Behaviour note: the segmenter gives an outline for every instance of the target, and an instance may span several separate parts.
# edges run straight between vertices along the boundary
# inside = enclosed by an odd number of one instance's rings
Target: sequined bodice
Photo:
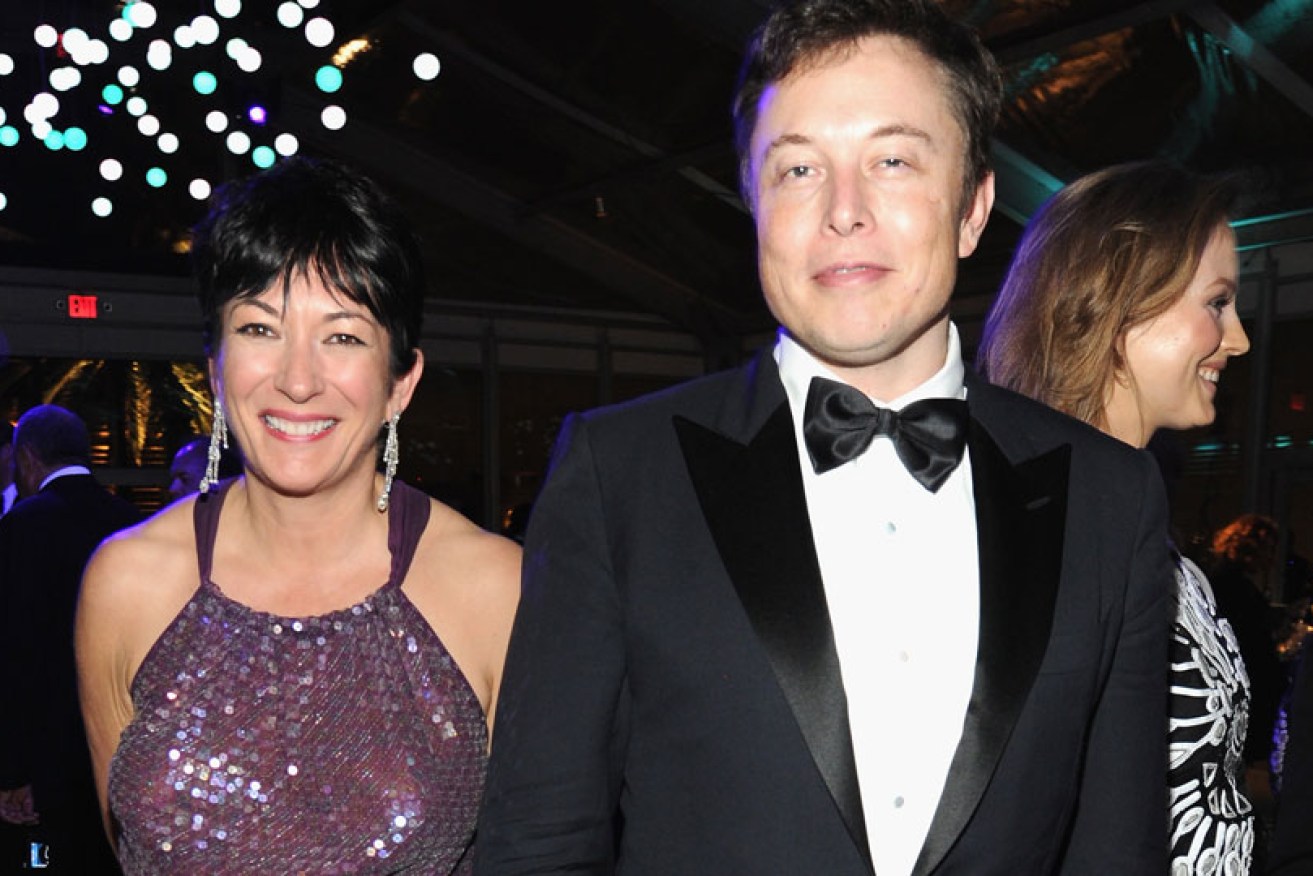
[[[202,572],[200,588],[152,647],[131,685],[135,716],[121,737],[110,767],[109,802],[120,829],[119,854],[125,873],[465,873],[485,772],[486,727],[479,702],[438,637],[399,587],[428,516],[428,498],[398,484],[389,513],[392,571],[389,581],[357,605],[322,616],[294,619],[260,613],[229,599],[209,580],[209,563],[222,495],[197,504],[197,540]]]

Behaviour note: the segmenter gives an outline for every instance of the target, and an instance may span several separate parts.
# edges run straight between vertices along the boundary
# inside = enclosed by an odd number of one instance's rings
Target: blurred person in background
[[[90,472],[90,442],[86,425],[76,413],[55,405],[41,405],[23,413],[14,432],[15,479],[22,498],[0,521],[0,599],[3,605],[3,634],[0,638],[0,699],[7,713],[0,726],[0,816],[12,823],[38,824],[29,834],[35,844],[23,862],[44,861],[52,873],[115,873],[114,858],[101,830],[92,771],[78,701],[73,642],[74,614],[84,568],[95,547],[108,535],[140,521],[135,507],[101,487]],[[0,862],[17,870],[18,860]]]
[[[212,443],[208,437],[197,437],[183,444],[176,452],[171,462],[169,474],[170,479],[169,492],[173,501],[198,492],[205,477]],[[229,446],[216,448],[220,454],[217,471],[219,480],[226,480],[242,473],[240,454],[231,440]]]

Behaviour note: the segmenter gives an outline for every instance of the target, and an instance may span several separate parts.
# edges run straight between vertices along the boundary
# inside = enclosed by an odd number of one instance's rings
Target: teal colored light
[[[203,70],[196,73],[193,78],[193,87],[200,95],[208,95],[213,94],[217,87],[217,79],[215,75],[208,71]]]
[[[65,137],[63,133],[57,130],[51,130],[44,139],[45,146],[52,151],[58,151],[64,148],[65,144]]]
[[[70,127],[64,131],[64,144],[69,150],[77,152],[82,150],[87,146],[88,140],[86,132],[81,127]]]
[[[276,155],[275,150],[268,146],[260,146],[252,150],[251,157],[254,164],[259,168],[266,169],[272,166],[276,160]]]
[[[111,83],[105,86],[102,90],[102,97],[106,104],[113,106],[122,102],[124,98],[124,94],[123,90],[119,85]]]
[[[167,182],[167,174],[162,168],[156,167],[151,167],[146,174],[146,179],[149,185],[155,188],[162,188]]]
[[[11,147],[15,145],[19,142],[20,136],[18,131],[14,126],[6,125],[0,128],[0,146]]]
[[[343,77],[341,72],[336,66],[330,65],[321,66],[316,72],[315,79],[317,87],[325,93],[333,93],[339,90],[343,83]]]

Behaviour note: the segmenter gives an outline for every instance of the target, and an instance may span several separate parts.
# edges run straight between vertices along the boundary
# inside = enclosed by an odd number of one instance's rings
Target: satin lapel
[[[951,764],[944,790],[912,876],[930,874],[956,842],[981,800],[1039,669],[1049,639],[1061,570],[1070,450],[1067,444],[1014,466],[979,421],[972,418],[968,443],[975,498],[980,565],[980,630],[973,688],[961,737]]]
[[[783,391],[757,394],[757,398],[780,399],[759,429],[744,442],[680,417],[674,420],[681,447],[711,535],[822,776],[849,831],[869,865],[870,860],[841,674],[810,527],[792,422]],[[765,379],[779,380],[772,361],[762,364]]]

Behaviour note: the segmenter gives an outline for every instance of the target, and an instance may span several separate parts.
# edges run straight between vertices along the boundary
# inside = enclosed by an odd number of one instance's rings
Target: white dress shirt
[[[858,776],[875,871],[881,876],[906,876],[910,874],[928,832],[963,725],[972,687],[978,638],[979,584],[975,513],[969,458],[965,458],[937,493],[931,493],[907,473],[888,436],[878,435],[864,455],[820,476],[815,473],[802,438],[803,414],[811,377],[838,378],[782,331],[774,351],[793,417],[808,508],[846,693]],[[952,325],[944,368],[920,386],[897,399],[872,402],[896,410],[912,402],[931,397],[965,398],[964,373],[957,330]]]
[[[45,488],[48,484],[57,479],[62,477],[76,475],[88,475],[92,473],[89,468],[85,466],[76,464],[63,467],[52,472],[43,479],[39,486],[38,491]]]

